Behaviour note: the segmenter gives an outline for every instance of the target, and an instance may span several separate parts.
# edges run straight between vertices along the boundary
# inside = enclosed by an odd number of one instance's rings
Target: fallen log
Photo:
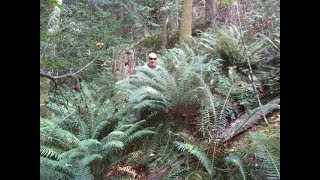
[[[250,128],[255,124],[259,122],[262,119],[261,110],[263,110],[264,114],[267,115],[277,109],[280,109],[280,98],[273,100],[266,104],[261,107],[263,108],[258,109],[254,112],[251,114],[245,114],[236,119],[233,123],[220,134],[218,135],[218,139],[221,139],[223,143],[225,143],[229,141],[235,137],[239,134],[242,133]]]
[[[165,167],[156,172],[151,174],[147,177],[147,180],[161,180],[162,175],[163,176],[168,172],[169,168],[170,167]]]

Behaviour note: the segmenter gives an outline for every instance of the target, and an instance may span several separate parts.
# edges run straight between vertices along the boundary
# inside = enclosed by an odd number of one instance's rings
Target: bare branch
[[[53,81],[55,85],[57,85],[56,82],[59,79],[63,79],[69,77],[73,77],[77,79],[77,83],[78,82],[78,78],[77,75],[87,67],[93,63],[95,61],[93,60],[86,65],[80,69],[76,72],[71,74],[71,73],[63,75],[57,76],[53,76],[49,74],[41,72],[40,71],[40,76],[43,77],[45,77]]]

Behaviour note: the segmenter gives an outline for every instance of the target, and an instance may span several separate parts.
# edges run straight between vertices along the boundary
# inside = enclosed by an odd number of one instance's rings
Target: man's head
[[[148,57],[148,61],[147,65],[151,68],[155,68],[157,64],[157,55],[154,53],[149,53]]]

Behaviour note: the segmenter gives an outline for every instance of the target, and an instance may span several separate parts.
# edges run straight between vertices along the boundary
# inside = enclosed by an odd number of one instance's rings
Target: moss
[[[178,44],[179,40],[179,31],[177,30],[172,30],[174,31],[170,31],[168,34],[168,39],[167,48],[173,48]]]
[[[162,41],[161,38],[161,34],[159,33],[157,34],[156,34],[152,36],[150,36],[135,44],[133,47],[137,49],[143,49],[145,48],[151,50],[156,51],[161,49],[161,45]]]
[[[50,80],[46,78],[40,78],[40,104],[42,104],[46,101],[48,94],[49,87],[50,83]]]

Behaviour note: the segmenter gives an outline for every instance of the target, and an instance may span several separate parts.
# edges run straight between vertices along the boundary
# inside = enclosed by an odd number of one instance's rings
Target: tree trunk
[[[161,35],[162,43],[161,47],[164,49],[166,48],[167,42],[167,37],[168,21],[168,16],[166,11],[164,11],[162,17],[162,30]]]
[[[212,23],[216,13],[216,2],[215,4],[214,0],[205,0],[205,20],[206,24],[208,27],[211,26]]]
[[[59,28],[60,22],[59,24],[60,19],[60,15],[61,11],[59,7],[60,6],[63,4],[62,0],[57,0],[57,4],[52,10],[52,12],[49,18],[48,24],[47,26],[48,34],[50,35],[55,33]],[[52,60],[52,61],[55,59],[56,55],[56,44],[49,43],[51,44],[48,44],[46,48],[47,48],[47,53],[46,51],[45,59]]]
[[[182,9],[181,20],[181,24],[179,32],[180,42],[180,44],[184,43],[188,43],[191,41],[192,37],[192,8],[193,0],[183,0]]]
[[[57,5],[53,8],[50,17],[49,15],[49,20],[47,26],[47,31],[48,35],[54,34],[59,28],[60,15],[61,11],[59,7],[60,6],[63,4],[62,0],[57,0]],[[40,113],[41,115],[46,116],[47,114],[47,108],[41,104],[44,104],[47,99],[49,92],[50,82],[49,80],[45,80],[43,79],[40,84],[40,97],[41,95],[40,102],[41,106],[40,107]],[[40,57],[40,60],[41,62],[44,57],[45,60],[49,60],[53,61],[55,59],[56,55],[56,44],[52,43],[48,43],[45,48],[45,49],[44,53],[42,57]]]

